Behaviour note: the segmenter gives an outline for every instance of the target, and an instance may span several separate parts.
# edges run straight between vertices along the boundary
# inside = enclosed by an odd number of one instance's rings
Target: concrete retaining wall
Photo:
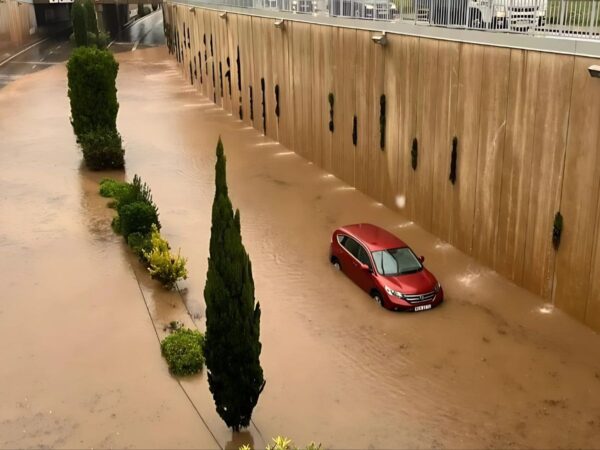
[[[371,31],[288,20],[281,29],[274,26],[274,19],[230,11],[224,19],[215,10],[167,3],[164,10],[174,50],[178,54],[185,75],[200,91],[237,117],[241,106],[243,121],[261,131],[263,127],[262,83],[264,79],[266,134],[383,203],[527,289],[549,300],[577,319],[600,331],[600,79],[591,78],[586,68],[600,63],[600,59],[580,56],[434,39],[426,37],[388,34],[387,46],[374,45]],[[552,245],[554,216],[559,210],[564,217],[564,229],[558,251]],[[386,98],[385,147],[380,149],[380,96]],[[457,183],[449,182],[453,137],[457,137]],[[329,131],[329,92],[334,95],[334,132]],[[411,152],[414,138],[418,143],[418,166],[413,171]],[[241,91],[238,87],[237,53],[240,57]],[[357,145],[353,144],[354,115],[357,120]],[[279,90],[279,118],[276,114],[276,85]],[[250,112],[252,88],[253,120]],[[231,93],[227,77],[231,76]]]

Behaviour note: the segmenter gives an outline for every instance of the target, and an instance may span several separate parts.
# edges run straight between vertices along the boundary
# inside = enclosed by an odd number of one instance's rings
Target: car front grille
[[[412,304],[416,304],[421,303],[428,302],[432,301],[435,297],[436,295],[436,291],[432,291],[424,294],[414,295],[404,295],[405,300]]]

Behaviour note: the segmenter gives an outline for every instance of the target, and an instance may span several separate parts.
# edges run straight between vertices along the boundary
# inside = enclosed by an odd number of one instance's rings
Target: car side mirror
[[[425,257],[423,256],[419,256],[418,259],[422,264],[425,260]]]
[[[362,270],[369,271],[370,273],[371,269],[367,264],[360,263],[360,267]]]

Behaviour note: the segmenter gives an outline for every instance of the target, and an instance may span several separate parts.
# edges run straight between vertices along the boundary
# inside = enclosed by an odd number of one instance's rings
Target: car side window
[[[338,236],[337,234],[337,239],[340,245],[345,246],[345,243],[348,238],[346,235],[341,235],[340,233]]]
[[[358,258],[358,253],[360,246],[357,241],[347,236],[343,245],[354,257]]]
[[[359,249],[357,259],[362,263],[370,267],[371,269],[371,262],[367,252],[366,251],[362,246],[359,246]]]

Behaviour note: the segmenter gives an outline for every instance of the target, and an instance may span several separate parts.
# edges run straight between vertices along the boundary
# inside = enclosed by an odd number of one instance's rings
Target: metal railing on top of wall
[[[198,3],[275,11],[283,11],[301,14],[320,15],[406,23],[460,29],[472,29],[500,33],[513,33],[540,36],[556,36],[600,40],[600,0],[391,0],[199,0]]]

